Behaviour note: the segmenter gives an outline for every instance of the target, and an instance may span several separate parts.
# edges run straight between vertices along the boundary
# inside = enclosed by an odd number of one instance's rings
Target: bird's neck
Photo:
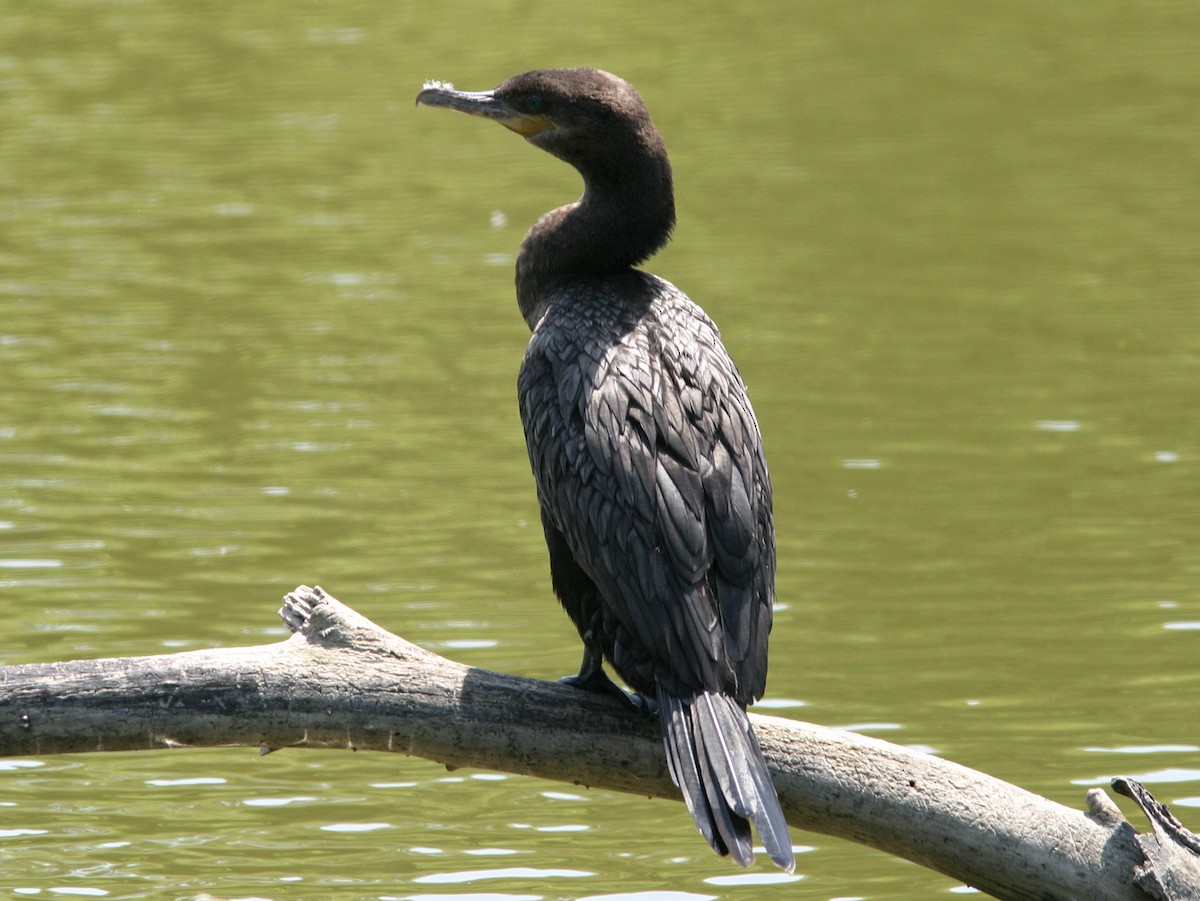
[[[548,212],[537,221],[524,238],[516,263],[516,286],[520,309],[531,330],[541,317],[550,298],[562,286],[579,278],[600,277],[626,271],[649,257],[668,241],[675,219],[670,167],[664,154],[643,159],[638,166],[615,173],[584,173],[585,189],[580,201]]]

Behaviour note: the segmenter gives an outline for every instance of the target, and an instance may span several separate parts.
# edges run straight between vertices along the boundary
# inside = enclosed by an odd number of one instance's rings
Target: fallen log
[[[478,767],[663,798],[680,798],[668,775],[657,722],[614,699],[554,683],[507,675],[454,663],[388,632],[321,591],[302,586],[287,596],[281,615],[294,633],[286,641],[258,647],[211,649],[164,655],[21,665],[0,668],[0,756],[223,746],[255,746],[266,752],[282,748],[339,748],[399,752],[456,767]],[[1140,836],[1101,790],[1088,793],[1086,812],[1069,808],[955,763],[855,733],[775,717],[751,716],[786,815],[792,826],[856,841],[929,867],[1003,900],[1086,899],[1090,901],[1175,901],[1200,898],[1200,843],[1138,785],[1155,832]]]

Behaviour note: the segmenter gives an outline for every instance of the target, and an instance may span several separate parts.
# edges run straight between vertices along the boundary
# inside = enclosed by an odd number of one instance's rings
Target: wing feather
[[[723,691],[745,705],[762,694],[775,560],[769,480],[758,429],[741,379],[707,316],[668,283],[642,275],[647,307],[630,314],[629,304],[605,306],[589,296],[562,296],[534,331],[517,386],[529,453],[543,510],[565,537],[574,557],[597,585],[613,623],[628,634],[611,636],[610,656],[619,673],[638,690],[651,690],[644,677],[685,689]]]

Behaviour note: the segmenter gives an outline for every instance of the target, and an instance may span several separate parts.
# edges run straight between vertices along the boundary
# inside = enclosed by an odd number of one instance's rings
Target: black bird
[[[664,144],[634,86],[602,70],[575,68],[532,71],[512,77],[491,92],[462,92],[440,83],[428,83],[416,103],[450,108],[496,121],[579,170],[585,184],[582,199],[544,214],[528,232],[518,253],[515,281],[520,310],[533,333],[518,378],[520,411],[541,509],[554,590],[581,635],[585,649],[580,673],[565,680],[592,690],[619,691],[601,669],[605,659],[634,691],[657,702],[670,772],[701,832],[714,850],[746,866],[753,862],[750,822],[755,822],[770,858],[790,873],[795,866],[790,837],[769,772],[744,709],[764,694],[774,589],[775,559],[771,490],[761,436],[742,380],[709,317],[673,284],[634,268],[666,243],[675,224],[672,173]]]

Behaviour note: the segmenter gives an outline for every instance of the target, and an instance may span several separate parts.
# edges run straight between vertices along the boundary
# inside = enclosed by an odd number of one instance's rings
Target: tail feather
[[[770,858],[789,873],[795,868],[789,833],[767,766],[744,711],[728,696],[706,692],[679,698],[658,688],[658,698],[669,771],[702,835],[718,854],[728,854],[743,867],[753,863],[750,822],[756,825]]]
[[[753,755],[763,765],[753,768],[753,777],[758,789],[759,798],[764,799],[760,809],[761,816],[753,817],[768,855],[779,867],[790,873],[794,872],[795,860],[787,821],[779,803],[778,796],[755,735],[743,713],[748,739]]]
[[[693,737],[697,744],[697,750],[708,762],[722,789],[722,794],[734,813],[751,820],[758,811],[758,786],[754,781],[753,762],[748,755],[751,751],[746,739],[749,734],[749,725],[744,716],[730,716],[730,709],[741,711],[727,703],[727,698],[705,693],[697,696],[693,703],[695,729]]]
[[[700,764],[691,736],[693,729],[689,710],[680,699],[659,692],[660,713],[668,765],[672,780],[681,790],[686,805],[705,840],[720,856],[731,854],[746,866],[752,858],[748,825],[744,825],[740,832],[728,812],[719,805],[715,810],[709,800],[714,794],[704,769]]]

